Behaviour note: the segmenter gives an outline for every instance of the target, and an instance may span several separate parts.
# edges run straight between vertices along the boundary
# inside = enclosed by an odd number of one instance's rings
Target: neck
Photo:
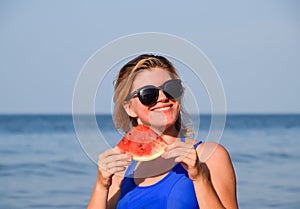
[[[167,144],[171,144],[177,140],[179,136],[179,132],[178,131],[175,127],[174,125],[172,126],[171,126],[166,129],[161,130],[161,129],[154,127],[153,126],[153,130],[159,134],[164,140]]]

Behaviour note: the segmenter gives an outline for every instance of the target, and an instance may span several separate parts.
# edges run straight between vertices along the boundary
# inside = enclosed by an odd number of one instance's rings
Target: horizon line
[[[55,115],[84,115],[94,115],[93,113],[80,113],[76,114],[70,113],[64,112],[66,113],[52,112],[43,112],[37,113],[31,112],[17,113],[19,112],[9,113],[1,113],[0,111],[0,115],[2,116],[9,115],[50,115],[48,116]],[[224,114],[227,115],[300,115],[300,112],[228,112]],[[207,112],[203,112],[205,113],[189,113],[189,115],[211,115],[211,113]],[[112,115],[112,113],[106,112],[95,113],[95,115],[108,115]],[[214,113],[214,115],[225,115],[222,113]]]

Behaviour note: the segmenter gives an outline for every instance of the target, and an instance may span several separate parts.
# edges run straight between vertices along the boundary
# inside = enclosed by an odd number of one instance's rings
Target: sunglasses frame
[[[156,103],[158,99],[159,94],[159,90],[162,90],[165,95],[170,99],[179,98],[183,93],[183,88],[181,79],[172,79],[167,81],[160,86],[147,85],[140,88],[139,88],[131,93],[126,97],[126,101],[128,101],[134,97],[136,95],[138,96],[139,100],[142,104],[146,106],[150,106]],[[157,95],[155,96],[155,100],[149,104],[144,102],[141,95],[141,92],[147,89],[153,89],[157,90]],[[175,97],[173,96],[169,93],[168,92],[166,88],[166,84],[167,85],[171,82],[175,82],[179,84],[181,89],[179,95]]]

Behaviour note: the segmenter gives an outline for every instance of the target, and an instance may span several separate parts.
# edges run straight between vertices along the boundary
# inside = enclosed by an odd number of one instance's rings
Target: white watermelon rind
[[[165,151],[163,146],[160,151],[156,153],[149,156],[141,156],[133,155],[133,160],[143,162],[150,161],[155,159],[159,157],[165,152]]]

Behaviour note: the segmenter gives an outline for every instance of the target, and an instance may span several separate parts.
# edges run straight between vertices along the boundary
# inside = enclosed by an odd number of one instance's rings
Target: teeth
[[[166,110],[170,108],[168,105],[167,107],[156,108],[158,109],[156,110]]]

